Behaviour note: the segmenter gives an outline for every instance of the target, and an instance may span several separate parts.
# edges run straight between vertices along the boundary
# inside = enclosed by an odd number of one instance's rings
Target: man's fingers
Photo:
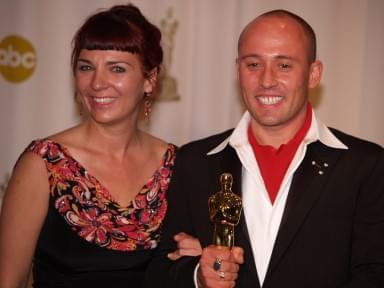
[[[223,260],[221,263],[221,267],[220,267],[219,271],[223,271],[233,273],[237,273],[239,270],[239,265],[234,263]]]
[[[213,287],[217,288],[221,287],[226,288],[235,287],[235,282],[238,277],[238,274],[236,273],[227,272],[223,271],[213,271],[215,270],[200,267],[197,274],[197,278],[199,283],[204,283],[203,287]]]
[[[231,257],[234,261],[235,262],[239,264],[243,264],[244,260],[244,250],[240,247],[233,247],[231,251]]]

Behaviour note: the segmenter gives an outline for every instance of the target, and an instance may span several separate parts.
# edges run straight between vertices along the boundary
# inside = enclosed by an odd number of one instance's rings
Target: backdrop
[[[243,27],[257,15],[271,9],[281,8],[290,10],[302,16],[314,27],[318,37],[318,55],[325,65],[324,76],[321,86],[311,94],[311,99],[318,113],[325,123],[354,135],[384,144],[383,121],[384,96],[382,92],[384,59],[384,34],[381,30],[384,25],[384,1],[380,0],[213,0],[138,0],[134,2],[146,16],[163,30],[163,43],[166,55],[163,89],[154,108],[149,123],[144,123],[144,128],[156,135],[178,145],[234,126],[243,112],[236,81],[235,64],[237,38]],[[105,8],[122,1],[80,0],[0,0],[0,175],[0,194],[5,187],[7,179],[18,156],[32,139],[46,136],[76,124],[79,120],[74,104],[70,63],[71,40],[76,30],[88,15],[100,8]]]

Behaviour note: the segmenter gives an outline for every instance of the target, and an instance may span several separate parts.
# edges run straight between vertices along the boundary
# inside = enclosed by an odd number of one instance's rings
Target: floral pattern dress
[[[120,206],[112,197],[108,190],[77,161],[72,157],[67,148],[49,139],[39,139],[32,142],[25,150],[38,154],[44,161],[46,165],[50,189],[50,202],[48,214],[42,229],[36,250],[34,262],[34,266],[37,281],[43,283],[47,277],[47,273],[52,273],[53,278],[62,278],[63,283],[73,281],[73,273],[77,275],[79,271],[88,273],[87,264],[94,273],[92,277],[98,279],[101,275],[108,275],[105,271],[120,269],[129,276],[128,270],[144,267],[150,256],[150,251],[157,247],[160,236],[161,225],[167,209],[166,193],[170,181],[177,147],[169,143],[159,167],[135,197],[129,206],[125,207]],[[104,265],[104,260],[113,264]],[[51,283],[48,285],[60,285]]]

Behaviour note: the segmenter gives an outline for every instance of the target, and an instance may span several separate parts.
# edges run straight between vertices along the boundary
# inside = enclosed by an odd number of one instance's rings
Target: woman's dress
[[[109,191],[77,161],[70,154],[67,148],[49,139],[40,139],[32,142],[26,150],[37,154],[45,161],[50,189],[49,208],[37,244],[33,262],[34,287],[140,287],[145,273],[145,269],[160,238],[161,225],[167,209],[167,202],[165,196],[169,183],[175,158],[176,147],[170,143],[163,157],[159,167],[135,197],[128,207],[121,207],[112,197]]]

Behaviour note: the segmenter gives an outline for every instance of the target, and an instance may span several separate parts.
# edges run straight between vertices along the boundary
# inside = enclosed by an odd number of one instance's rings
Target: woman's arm
[[[46,167],[43,160],[37,155],[30,152],[25,152],[20,158],[15,167],[4,196],[0,219],[0,287],[7,288],[23,287],[26,283],[34,252],[37,240],[47,212],[49,199],[49,185]]]
[[[180,232],[174,236],[174,239],[177,243],[177,247],[178,249],[168,254],[168,258],[171,260],[175,261],[184,256],[200,256],[202,253],[202,248],[198,239],[183,232]]]

